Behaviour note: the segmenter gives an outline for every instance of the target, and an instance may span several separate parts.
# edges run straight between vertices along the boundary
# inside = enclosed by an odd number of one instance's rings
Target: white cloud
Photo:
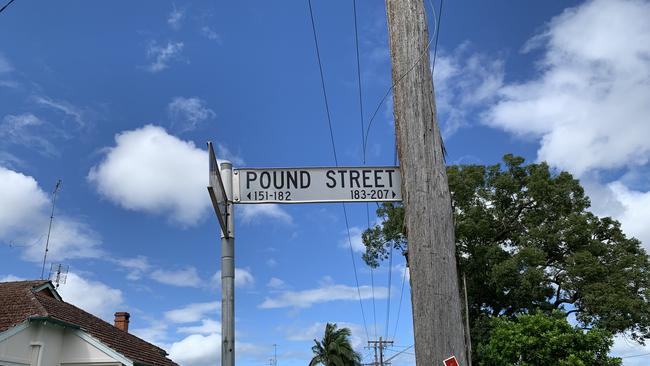
[[[206,318],[206,315],[211,316],[216,316],[219,312],[221,303],[217,301],[212,302],[198,303],[189,304],[181,308],[172,310],[165,312],[165,319],[166,319],[174,323],[191,323],[199,321]]]
[[[180,57],[184,44],[183,42],[173,42],[169,41],[165,46],[161,46],[154,42],[149,45],[147,49],[147,56],[154,61],[145,68],[150,72],[155,73],[160,72],[169,67],[169,62]]]
[[[153,322],[149,327],[129,329],[129,332],[153,344],[159,345],[163,342],[168,338],[167,334],[167,330],[168,326],[163,322]]]
[[[200,31],[202,35],[212,41],[214,41],[218,44],[222,44],[222,39],[220,35],[218,33],[208,26],[203,26]]]
[[[650,3],[630,0],[592,0],[565,11],[551,20],[542,33],[530,39],[523,48],[522,52],[541,51],[536,75],[527,81],[507,84],[500,88],[496,102],[483,116],[489,124],[521,137],[539,139],[538,159],[578,176],[592,199],[593,211],[602,216],[611,216],[621,221],[624,232],[638,238],[650,248],[650,230],[642,219],[648,216],[649,193],[630,188],[629,176],[646,174],[650,157],[650,102],[650,21]],[[598,182],[604,170],[615,174],[623,171],[623,176],[606,183]]]
[[[96,258],[102,256],[103,252],[100,248],[101,241],[98,234],[88,225],[73,218],[59,214],[53,221],[49,244],[48,260],[53,261],[59,261],[64,259],[85,258]],[[28,260],[33,261],[41,261],[43,256],[43,246],[36,245],[32,245],[25,248],[23,257]],[[46,226],[47,216],[43,216],[41,221],[42,234],[47,232]]]
[[[44,121],[30,113],[26,113],[18,115],[6,115],[0,124],[0,139],[5,143],[10,143],[34,149],[38,152],[46,156],[55,157],[60,155],[59,149],[47,139],[41,136],[39,132],[43,131]]]
[[[218,332],[207,334],[192,334],[181,340],[172,344],[169,348],[169,358],[182,365],[187,366],[212,366],[220,364],[221,346],[221,334]],[[266,362],[269,350],[268,348],[249,343],[243,342],[236,339],[236,360],[253,359],[255,363]]]
[[[307,308],[317,303],[322,303],[332,301],[358,301],[359,295],[356,287],[333,284],[324,284],[318,288],[300,291],[286,291],[279,293],[277,297],[273,298],[267,297],[259,307],[265,309],[289,307],[300,308]],[[369,286],[359,286],[361,300],[372,298],[372,288]],[[387,287],[374,287],[374,297],[377,299],[383,299],[387,297],[388,291]]]
[[[268,267],[272,267],[272,268],[277,266],[278,264],[277,260],[273,258],[269,258],[268,260],[267,258],[266,264]]]
[[[10,274],[9,275],[1,276],[0,278],[0,282],[8,282],[23,281],[27,279],[20,277]]]
[[[94,315],[102,318],[110,323],[113,323],[113,316],[115,312],[123,310],[124,302],[122,291],[111,287],[101,282],[84,279],[76,273],[68,272],[66,283],[61,285],[58,290],[64,300]]]
[[[350,243],[351,243],[354,252],[361,253],[365,252],[365,245],[363,244],[362,235],[365,229],[356,226],[354,227],[350,227],[349,232],[349,238],[348,235],[348,231],[346,230],[343,232],[344,238],[338,243],[341,248],[349,249]]]
[[[221,349],[221,336],[218,332],[207,335],[195,334],[190,335],[178,342],[173,343],[169,349],[169,358],[182,365],[187,366],[209,366],[219,364]]]
[[[272,220],[277,220],[284,223],[289,224],[293,222],[292,218],[286,211],[276,204],[250,204],[246,205],[241,205],[238,210],[239,215],[243,223],[249,223],[258,222],[265,219]]]
[[[42,261],[45,242],[44,237],[48,230],[50,210],[50,201],[47,194],[40,188],[34,178],[5,168],[0,166],[0,222],[0,239],[9,242],[17,242],[17,246],[23,248],[23,259],[36,262]],[[71,217],[61,214],[59,209],[55,214],[49,245],[48,259],[52,261],[75,258],[97,257],[102,254],[99,237],[88,225]]]
[[[326,325],[326,323],[321,322],[317,322],[307,327],[293,327],[284,329],[287,336],[287,340],[296,341],[313,341],[315,339],[319,340],[323,338]],[[358,351],[362,349],[364,342],[365,330],[359,325],[354,323],[344,322],[329,322],[336,324],[338,329],[347,328],[351,331],[350,342],[353,348]]]
[[[208,108],[205,101],[197,97],[183,98],[185,97],[176,97],[168,104],[168,113],[172,122],[172,126],[184,131],[194,130],[202,122],[213,118],[217,115],[212,109]]]
[[[286,287],[286,283],[282,280],[278,278],[274,277],[272,277],[267,284],[267,287],[274,290],[278,290],[283,289]]]
[[[211,206],[206,189],[208,178],[208,159],[206,151],[199,149],[191,142],[181,140],[169,134],[161,127],[148,125],[139,129],[123,132],[115,136],[116,145],[106,150],[106,154],[102,162],[89,171],[88,180],[95,185],[99,193],[113,202],[129,210],[165,215],[172,221],[184,225],[196,225]]]
[[[621,223],[623,231],[629,236],[633,236],[642,241],[646,249],[650,251],[650,225],[648,225],[648,219],[650,216],[650,192],[642,192],[633,190],[627,187],[619,181],[606,185],[615,200],[621,205],[623,210],[615,216]]]
[[[437,58],[433,74],[434,78],[437,108],[440,118],[443,137],[448,137],[452,135],[459,129],[469,124],[468,117],[475,112],[487,102],[494,100],[503,84],[504,74],[504,62],[500,59],[481,54],[469,54],[470,44],[466,43],[458,47],[451,54],[440,53]]]
[[[197,272],[196,267],[189,267],[181,270],[167,270],[157,269],[150,273],[150,278],[158,282],[169,285],[183,287],[201,287],[202,281]]]
[[[151,265],[150,265],[147,257],[141,256],[129,258],[122,258],[108,259],[113,263],[127,270],[128,272],[126,278],[133,281],[141,279],[144,273],[151,269]]]
[[[180,30],[183,21],[185,16],[185,11],[182,9],[178,9],[174,6],[173,10],[172,10],[167,19],[167,22],[170,27],[175,30]]]
[[[248,287],[254,285],[255,280],[252,274],[249,269],[239,268],[235,268],[235,287]],[[220,286],[221,276],[221,271],[217,271],[213,276],[212,281],[215,286]]]
[[[4,73],[8,73],[14,70],[13,66],[11,64],[7,58],[2,54],[0,52],[0,74]]]
[[[31,221],[36,214],[40,216],[44,207],[48,204],[49,200],[45,193],[39,188],[35,179],[17,172],[1,167],[0,168],[0,205],[3,209],[0,212],[0,237],[6,238],[11,233],[23,231],[34,224],[26,225],[24,224]]]
[[[216,150],[217,157],[221,160],[228,160],[236,167],[244,165],[245,163],[244,159],[240,156],[231,152],[225,145],[221,144],[216,144],[217,152]]]
[[[650,352],[650,344],[645,345],[641,345],[631,340],[626,339],[624,335],[619,335],[614,338],[614,343],[610,351],[609,355],[613,357],[623,357],[623,366],[645,366],[648,364],[648,360],[647,356]],[[641,354],[647,357],[639,357]]]
[[[219,333],[221,329],[221,322],[210,319],[202,319],[200,325],[195,326],[179,327],[176,332],[183,333],[188,333],[192,334],[193,333],[204,334]]]
[[[72,118],[76,124],[76,127],[80,128],[86,126],[87,123],[84,117],[84,111],[77,107],[66,101],[61,100],[57,100],[44,96],[36,96],[32,98],[36,103],[40,105],[60,112]]]
[[[541,140],[538,158],[579,176],[590,170],[640,166],[647,163],[650,157],[650,144],[647,138],[650,134],[650,44],[650,3],[641,1],[595,0],[565,11],[550,21],[546,30],[526,45],[524,52],[540,44],[544,47],[542,60],[539,64],[539,75],[524,83],[512,83],[501,88],[499,102],[486,113],[489,124],[521,136],[532,136]]]
[[[18,166],[23,166],[26,164],[23,160],[12,154],[4,151],[0,151],[0,166],[3,166],[9,168],[14,168]]]

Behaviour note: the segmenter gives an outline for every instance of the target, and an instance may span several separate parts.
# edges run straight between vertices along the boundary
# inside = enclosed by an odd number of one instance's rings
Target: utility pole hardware
[[[370,366],[382,366],[390,364],[389,360],[384,360],[384,350],[387,345],[392,345],[394,341],[387,341],[380,337],[379,340],[368,341],[368,349],[374,349],[374,363],[368,363],[363,365]]]
[[[411,277],[416,366],[442,365],[445,359],[454,355],[462,366],[467,366],[465,339],[455,253],[454,225],[441,136],[437,122],[432,77],[429,58],[429,38],[423,0],[386,0],[392,72],[395,126],[402,181],[402,197],[405,210],[405,225],[409,244],[408,259]]]

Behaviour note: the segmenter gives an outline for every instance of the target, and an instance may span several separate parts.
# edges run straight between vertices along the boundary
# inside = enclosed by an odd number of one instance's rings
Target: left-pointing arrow
[[[247,197],[250,201],[251,197],[251,193],[250,191],[247,195]]]

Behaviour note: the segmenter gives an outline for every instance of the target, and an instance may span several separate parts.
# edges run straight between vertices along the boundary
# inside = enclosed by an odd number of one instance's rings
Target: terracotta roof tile
[[[49,317],[77,325],[92,336],[116,351],[139,364],[155,366],[173,366],[177,364],[165,357],[166,351],[133,335],[117,328],[101,319],[70,304],[42,293],[34,293],[32,289],[49,282],[47,281],[22,281],[14,282],[0,283],[0,333],[34,316]]]
[[[0,333],[14,326],[23,322],[31,316],[46,316],[45,310],[36,299],[31,289],[43,285],[49,281],[20,281],[12,282],[0,283]]]

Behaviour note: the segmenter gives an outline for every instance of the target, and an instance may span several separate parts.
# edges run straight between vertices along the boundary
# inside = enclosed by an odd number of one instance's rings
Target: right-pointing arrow
[[[396,193],[394,191],[390,191],[392,192],[392,198],[395,198],[396,197]]]

